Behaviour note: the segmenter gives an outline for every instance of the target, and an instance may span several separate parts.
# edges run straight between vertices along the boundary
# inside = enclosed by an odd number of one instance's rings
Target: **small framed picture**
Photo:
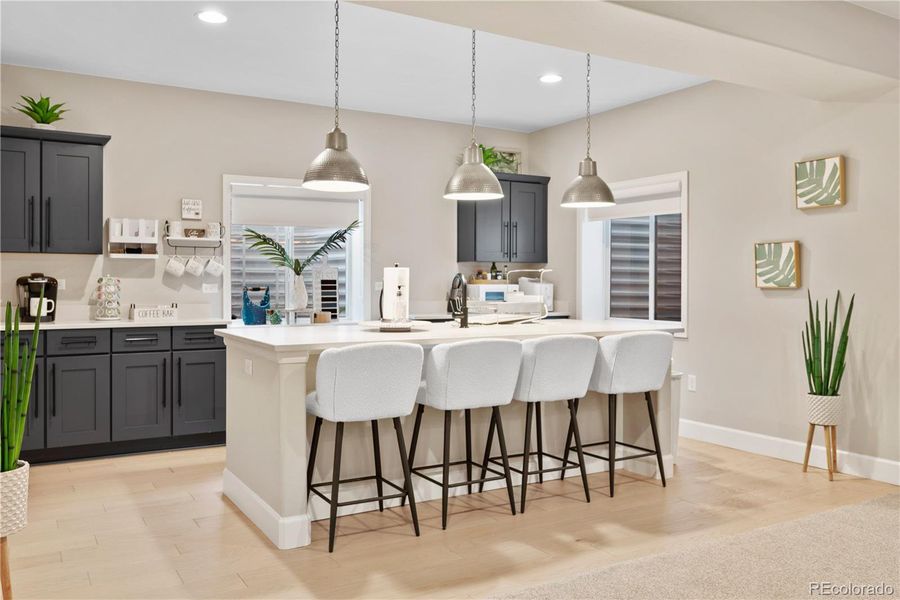
[[[795,163],[794,170],[796,208],[803,209],[841,206],[845,204],[845,193],[844,156],[839,155],[830,157],[820,158]]]
[[[800,287],[800,241],[777,241],[775,242],[760,242],[755,244],[754,252],[755,264],[755,280],[757,288],[772,289],[795,289]]]
[[[183,198],[182,201],[182,219],[193,220],[202,220],[202,200]]]

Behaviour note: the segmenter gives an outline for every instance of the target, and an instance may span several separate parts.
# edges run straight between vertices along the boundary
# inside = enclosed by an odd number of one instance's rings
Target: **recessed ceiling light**
[[[227,16],[220,12],[215,10],[207,10],[197,13],[196,15],[198,19],[206,23],[215,24],[221,24],[227,22]]]
[[[539,78],[540,82],[549,84],[561,82],[562,78],[559,74],[549,73],[543,75]]]

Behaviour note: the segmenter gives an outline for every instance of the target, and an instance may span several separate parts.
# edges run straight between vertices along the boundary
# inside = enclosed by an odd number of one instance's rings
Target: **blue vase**
[[[242,321],[246,325],[262,325],[266,324],[266,312],[270,307],[270,295],[268,285],[264,290],[263,297],[259,304],[255,304],[250,298],[249,291],[262,291],[262,288],[247,288],[246,285],[243,289]]]

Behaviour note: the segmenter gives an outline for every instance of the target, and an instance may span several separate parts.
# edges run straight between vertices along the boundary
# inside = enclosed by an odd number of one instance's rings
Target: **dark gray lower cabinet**
[[[45,364],[43,358],[37,358],[35,362],[29,410],[26,421],[22,445],[22,450],[29,450],[44,447],[45,429]]]
[[[46,439],[48,448],[84,444],[90,444],[110,441],[110,355],[97,355],[65,356],[48,357],[46,361],[47,375],[47,426]]]
[[[173,434],[179,435],[225,431],[225,350],[198,350],[194,351],[173,351],[175,373],[173,377],[175,404],[173,418]]]
[[[112,360],[112,441],[118,441],[171,436],[171,352],[150,352],[148,353],[114,354]]]

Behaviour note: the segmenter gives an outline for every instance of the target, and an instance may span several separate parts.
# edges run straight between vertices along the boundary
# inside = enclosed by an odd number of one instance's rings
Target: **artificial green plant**
[[[495,147],[489,147],[479,144],[482,154],[484,164],[489,168],[495,171],[502,172],[515,172],[517,165],[517,157],[514,153],[497,150]]]
[[[18,102],[14,109],[30,117],[38,124],[51,124],[56,121],[63,119],[62,114],[69,109],[63,109],[64,103],[51,104],[50,98],[42,96],[37,100],[29,96],[20,96],[22,102]]]
[[[0,472],[12,471],[17,468],[23,439],[30,400],[36,356],[40,319],[35,320],[30,352],[20,355],[20,325],[19,310],[13,310],[11,303],[7,301],[5,316],[5,329],[3,363],[2,402],[0,409],[0,429],[2,436],[0,458]],[[43,307],[43,290],[42,288],[37,314],[41,314]]]
[[[348,227],[335,231],[324,244],[304,260],[292,258],[284,247],[278,241],[247,227],[244,235],[247,240],[254,240],[250,247],[258,250],[275,265],[288,268],[297,276],[301,275],[310,265],[325,257],[329,252],[341,248],[353,231],[359,227],[359,221],[355,220]]]
[[[824,310],[824,333],[822,329],[822,322],[819,317],[819,303],[816,301],[814,310],[811,296],[808,291],[808,303],[809,319],[801,335],[803,343],[804,356],[810,394],[825,396],[838,396],[845,367],[846,352],[849,336],[849,328],[854,305],[855,294],[852,296],[836,348],[835,343],[838,326],[838,305],[840,301],[840,291],[838,291],[834,304],[834,314],[829,322],[828,303],[826,298]]]

